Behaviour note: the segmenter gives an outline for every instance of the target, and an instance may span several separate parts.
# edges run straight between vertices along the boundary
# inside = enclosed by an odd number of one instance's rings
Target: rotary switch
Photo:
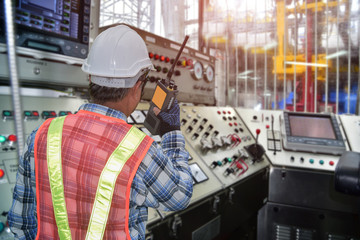
[[[223,145],[224,146],[226,147],[231,145],[232,143],[231,137],[225,136],[221,136],[220,139]]]
[[[201,139],[200,144],[201,142],[201,147],[203,151],[207,151],[213,148],[213,145],[206,139]]]
[[[211,139],[213,147],[217,148],[221,148],[223,146],[222,142],[219,138],[213,137]]]

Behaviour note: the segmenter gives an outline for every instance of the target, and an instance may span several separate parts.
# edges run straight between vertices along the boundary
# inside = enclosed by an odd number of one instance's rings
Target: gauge
[[[191,74],[194,79],[197,80],[201,79],[203,76],[203,66],[200,62],[196,61],[193,64],[193,69],[191,70]]]
[[[212,82],[214,78],[214,70],[212,66],[207,66],[206,70],[205,71],[205,80],[208,82]]]

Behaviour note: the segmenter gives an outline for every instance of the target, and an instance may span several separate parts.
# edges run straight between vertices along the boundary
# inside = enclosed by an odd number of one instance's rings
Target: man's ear
[[[131,92],[132,96],[136,96],[136,94],[140,94],[141,96],[141,86],[142,82],[141,81],[137,81],[135,85],[132,87]]]

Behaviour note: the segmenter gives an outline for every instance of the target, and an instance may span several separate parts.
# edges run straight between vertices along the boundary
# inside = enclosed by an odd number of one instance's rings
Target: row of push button
[[[70,111],[59,111],[58,115],[55,111],[44,111],[41,113],[41,117],[44,119],[52,118],[55,117],[60,116],[64,116],[72,114],[72,112]],[[38,111],[24,111],[23,115],[25,120],[35,120],[39,119],[40,115]],[[3,110],[2,115],[3,120],[13,120],[14,118],[14,112],[10,110]]]
[[[311,158],[310,160],[309,158],[309,163],[311,164],[315,164],[316,162],[315,160]],[[320,160],[317,162],[321,165],[324,165],[325,163],[325,161],[324,160]],[[291,156],[290,158],[291,162],[294,162],[295,161],[295,157]],[[302,157],[300,157],[300,162],[303,163],[305,162],[305,159]],[[335,164],[334,161],[329,161],[329,165],[332,166]]]

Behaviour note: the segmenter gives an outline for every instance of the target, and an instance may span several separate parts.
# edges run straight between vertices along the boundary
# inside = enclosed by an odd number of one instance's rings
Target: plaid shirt
[[[129,228],[131,239],[145,239],[146,222],[148,217],[147,208],[150,207],[165,211],[174,211],[184,209],[189,204],[192,193],[192,177],[187,160],[189,155],[185,148],[185,141],[183,136],[180,131],[173,131],[163,135],[161,143],[161,148],[155,141],[146,154],[137,171],[132,183],[130,196],[129,217]],[[8,221],[11,229],[17,239],[35,239],[37,232],[37,219],[34,156],[34,141],[37,129],[31,133],[26,142],[23,155],[20,159],[16,185],[14,189],[13,202],[12,206],[8,214]],[[93,104],[83,104],[80,109],[94,112],[113,117],[122,119],[126,121],[126,116],[120,112],[101,105]]]

